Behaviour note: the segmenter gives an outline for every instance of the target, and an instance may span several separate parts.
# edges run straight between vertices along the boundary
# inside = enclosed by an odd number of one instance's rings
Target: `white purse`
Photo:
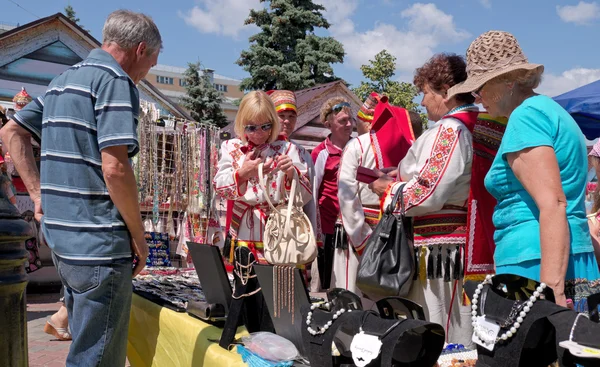
[[[294,175],[287,204],[282,200],[276,208],[270,200],[268,187],[263,174],[263,164],[261,163],[258,168],[260,185],[265,199],[271,208],[271,212],[266,222],[263,238],[264,252],[265,259],[272,265],[303,265],[311,262],[317,257],[317,247],[314,232],[310,220],[302,210],[303,204],[301,196],[297,189],[299,177],[296,171]]]

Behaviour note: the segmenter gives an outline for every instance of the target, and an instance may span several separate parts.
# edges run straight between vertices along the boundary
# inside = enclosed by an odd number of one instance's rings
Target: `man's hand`
[[[41,198],[39,198],[34,200],[34,218],[40,223],[43,216],[44,215],[41,204]]]
[[[149,252],[149,248],[146,242],[145,237],[143,232],[135,237],[132,236],[131,245],[132,253],[138,257],[138,261],[133,270],[133,277],[137,276],[144,268],[146,264],[146,260],[148,256]]]
[[[368,185],[369,189],[379,196],[380,197],[384,194],[389,185],[396,181],[391,177],[385,174],[381,176],[376,180]]]
[[[396,178],[398,174],[398,169],[395,167],[388,167],[386,168],[382,168],[380,171],[385,174],[391,177]]]

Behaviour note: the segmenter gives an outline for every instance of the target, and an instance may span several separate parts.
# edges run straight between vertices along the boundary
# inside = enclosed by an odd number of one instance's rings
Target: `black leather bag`
[[[390,206],[385,211],[381,219],[368,240],[358,268],[357,287],[365,294],[374,300],[384,297],[393,296],[406,296],[409,292],[412,283],[414,270],[413,231],[411,218],[404,217],[403,184],[394,196]],[[401,214],[398,218],[393,213],[398,204],[400,200]]]

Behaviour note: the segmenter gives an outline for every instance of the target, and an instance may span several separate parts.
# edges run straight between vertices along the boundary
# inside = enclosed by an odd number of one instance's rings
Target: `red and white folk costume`
[[[409,149],[414,140],[414,135],[407,110],[403,108],[389,105],[385,96],[380,98],[374,92],[370,99],[379,102],[374,104],[367,100],[359,112],[358,118],[363,119],[372,115],[372,130],[370,134],[364,134],[352,140],[347,144],[341,159],[338,181],[338,197],[343,227],[350,245],[345,248],[336,248],[334,260],[332,280],[336,286],[357,292],[356,281],[359,259],[371,234],[373,228],[379,223],[379,197],[369,189],[367,183],[362,183],[357,180],[357,171],[360,166],[372,169],[380,169],[390,167],[396,167]]]
[[[414,242],[418,273],[407,298],[419,303],[424,307],[428,320],[445,326],[449,341],[467,346],[472,344],[471,339],[472,332],[470,308],[462,305],[462,254],[467,238],[467,212],[472,170],[473,153],[472,130],[477,120],[478,110],[474,105],[464,105],[450,112],[432,127],[423,132],[422,136],[415,142],[399,166],[399,181],[390,185],[381,200],[381,208],[385,209],[390,203],[398,188],[404,183],[404,202],[406,215],[414,218]]]
[[[240,139],[232,139],[222,143],[218,169],[213,182],[217,194],[225,199],[233,201],[233,207],[231,221],[229,230],[238,246],[248,246],[260,263],[266,263],[263,254],[263,236],[265,224],[271,210],[265,199],[257,177],[253,177],[245,183],[240,184],[237,172],[242,166],[248,151],[256,148],[260,150],[260,156],[264,158],[270,157],[274,159],[280,155],[285,154],[291,158],[298,173],[300,186],[298,186],[305,204],[312,200],[312,187],[308,174],[308,167],[305,150],[280,136],[276,141],[264,144],[258,147],[243,143]],[[274,205],[287,200],[286,195],[290,188],[286,185],[283,172],[276,170],[266,176],[266,180],[269,186],[269,196]]]

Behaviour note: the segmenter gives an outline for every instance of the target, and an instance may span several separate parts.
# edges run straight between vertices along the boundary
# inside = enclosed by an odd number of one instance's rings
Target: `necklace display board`
[[[168,250],[172,259],[174,251],[186,259],[186,266],[193,266],[186,241],[205,243],[210,240],[209,225],[219,228],[218,220],[211,211],[213,194],[211,188],[218,157],[219,136],[217,127],[195,122],[167,117],[160,117],[159,112],[153,103],[142,102],[138,134],[140,152],[132,161],[138,185],[139,199],[144,225],[151,245],[155,245],[152,240],[157,237],[170,242]],[[162,247],[156,251],[163,258],[165,254]],[[161,263],[160,259],[154,259],[156,263]]]
[[[492,348],[477,346],[478,360],[476,366],[487,367],[514,366],[545,367],[558,360],[560,366],[600,366],[600,359],[576,357],[558,344],[565,341],[570,341],[593,348],[600,348],[600,326],[585,317],[578,318],[578,312],[556,305],[553,301],[553,293],[548,287],[544,289],[543,296],[547,299],[537,299],[530,307],[528,303],[532,296],[540,298],[539,292],[540,284],[530,279],[505,274],[494,278],[482,286],[470,281],[465,283],[465,291],[474,300],[474,294],[478,294],[476,317],[483,317],[490,322],[498,325],[498,336],[509,329],[512,335],[505,340],[496,340]],[[517,318],[518,328],[515,328],[513,319]],[[526,306],[529,310],[521,311]]]

